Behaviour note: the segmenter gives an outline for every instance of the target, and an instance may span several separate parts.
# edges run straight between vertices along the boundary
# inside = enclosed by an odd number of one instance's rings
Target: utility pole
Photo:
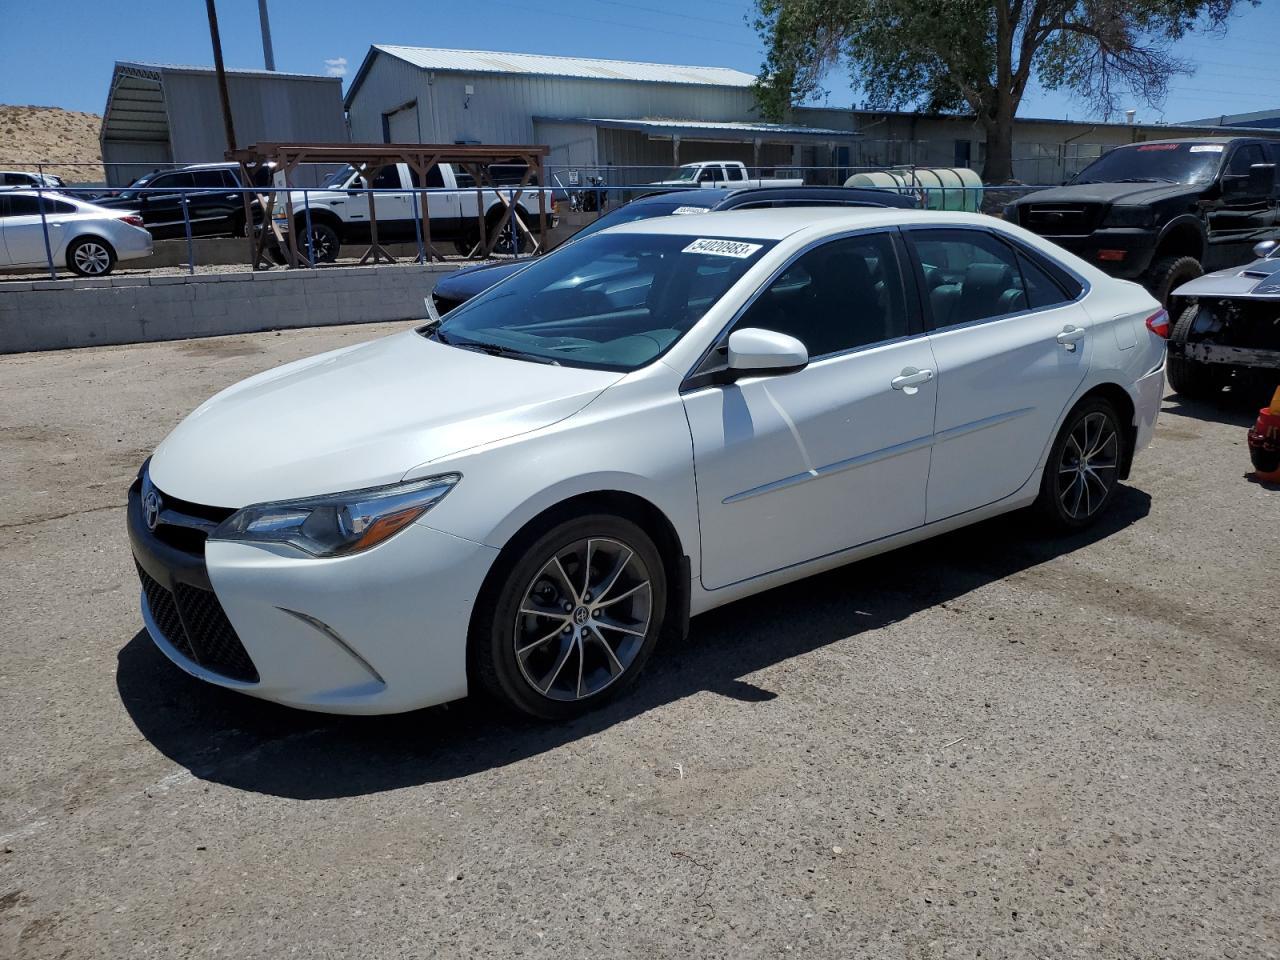
[[[258,0],[259,13],[265,68],[269,71],[275,71],[275,66],[267,4],[267,0]]]
[[[237,147],[230,105],[215,4],[215,0],[206,0],[215,68],[228,149],[229,153],[235,151]]]

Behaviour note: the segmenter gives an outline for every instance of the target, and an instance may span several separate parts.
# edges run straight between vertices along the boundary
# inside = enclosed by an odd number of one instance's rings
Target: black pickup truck
[[[1142,142],[1115,148],[1092,163],[1065,186],[1030,193],[1006,207],[1005,218],[1055,242],[1112,275],[1141,282],[1166,306],[1173,290],[1205,272],[1247,262],[1254,244],[1280,236],[1280,195],[1277,191],[1276,166],[1280,159],[1280,142],[1247,137],[1224,137]]]

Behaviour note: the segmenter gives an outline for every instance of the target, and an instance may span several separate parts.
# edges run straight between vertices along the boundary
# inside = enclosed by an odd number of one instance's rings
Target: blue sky
[[[277,66],[281,70],[316,73],[346,68],[349,80],[371,42],[472,48],[728,66],[756,73],[762,58],[760,43],[746,20],[754,6],[747,0],[576,0],[571,5],[544,0],[487,0],[477,5],[416,0],[352,6],[332,0],[273,0],[271,11]],[[114,60],[210,64],[211,56],[204,5],[197,0],[166,4],[126,2],[107,7],[84,0],[59,0],[56,23],[36,17],[3,17],[7,27],[0,33],[0,101],[102,112]],[[1135,103],[1140,119],[1173,121],[1280,107],[1280,94],[1275,93],[1275,42],[1280,33],[1280,4],[1267,0],[1259,8],[1247,9],[1235,18],[1225,38],[1197,38],[1183,42],[1178,53],[1200,64],[1195,76],[1175,80],[1163,112]],[[262,60],[255,0],[219,0],[218,9],[227,66],[261,68]],[[1020,116],[1093,118],[1088,106],[1062,94],[1033,90],[1024,101]],[[857,99],[847,76],[829,76],[827,105],[848,107]],[[10,8],[19,0],[0,0],[0,8]]]

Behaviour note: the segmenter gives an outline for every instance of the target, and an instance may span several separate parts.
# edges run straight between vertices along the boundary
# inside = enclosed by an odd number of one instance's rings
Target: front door
[[[1031,477],[1063,411],[1086,375],[1091,349],[1089,316],[1060,278],[1056,278],[1033,251],[1021,250],[981,228],[904,230],[916,262],[932,332],[929,337],[937,366],[938,409],[928,487],[927,520],[933,522],[993,503],[1016,492]]]
[[[1220,180],[1220,197],[1210,205],[1208,213],[1209,233],[1206,269],[1214,270],[1248,262],[1253,259],[1252,248],[1259,240],[1272,238],[1275,224],[1275,169],[1257,142],[1238,145],[1228,158]]]
[[[11,265],[46,264],[51,251],[55,256],[67,241],[69,215],[75,214],[75,208],[67,203],[48,196],[41,198],[32,195],[0,194],[0,253],[6,254],[0,261]],[[48,230],[49,249],[45,244],[45,230]],[[44,217],[40,216],[43,202]]]
[[[810,365],[792,374],[743,378],[729,384],[697,386],[685,391],[684,402],[692,434],[700,518],[703,585],[711,590],[888,536],[923,524],[936,391],[931,350],[905,294],[899,242],[894,232],[872,232],[830,241],[801,255],[768,285],[735,322],[734,329],[761,328],[797,336],[810,352]]]
[[[190,194],[194,187],[194,178],[190,172],[173,172],[158,175],[139,192],[138,207],[146,228],[155,239],[178,238],[185,237],[186,231],[183,208],[184,196]]]

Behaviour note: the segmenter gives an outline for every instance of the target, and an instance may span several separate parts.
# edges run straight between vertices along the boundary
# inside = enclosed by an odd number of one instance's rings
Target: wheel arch
[[[1185,214],[1172,220],[1162,228],[1157,243],[1153,260],[1168,257],[1189,256],[1204,264],[1207,239],[1205,226],[1195,215]]]
[[[1124,441],[1119,472],[1119,479],[1124,480],[1128,478],[1134,455],[1137,437],[1136,406],[1130,393],[1120,384],[1113,382],[1103,382],[1093,386],[1077,399],[1063,419],[1064,423],[1078,407],[1092,399],[1103,399],[1110,403],[1118,413],[1124,433]]]
[[[635,523],[652,538],[662,558],[667,582],[668,603],[665,618],[664,634],[682,639],[687,634],[691,594],[691,562],[676,526],[662,509],[651,500],[632,491],[613,488],[603,488],[573,494],[541,508],[515,530],[502,546],[482,585],[481,596],[490,595],[499,588],[515,557],[545,531],[563,521],[589,513],[605,513],[622,517]]]

